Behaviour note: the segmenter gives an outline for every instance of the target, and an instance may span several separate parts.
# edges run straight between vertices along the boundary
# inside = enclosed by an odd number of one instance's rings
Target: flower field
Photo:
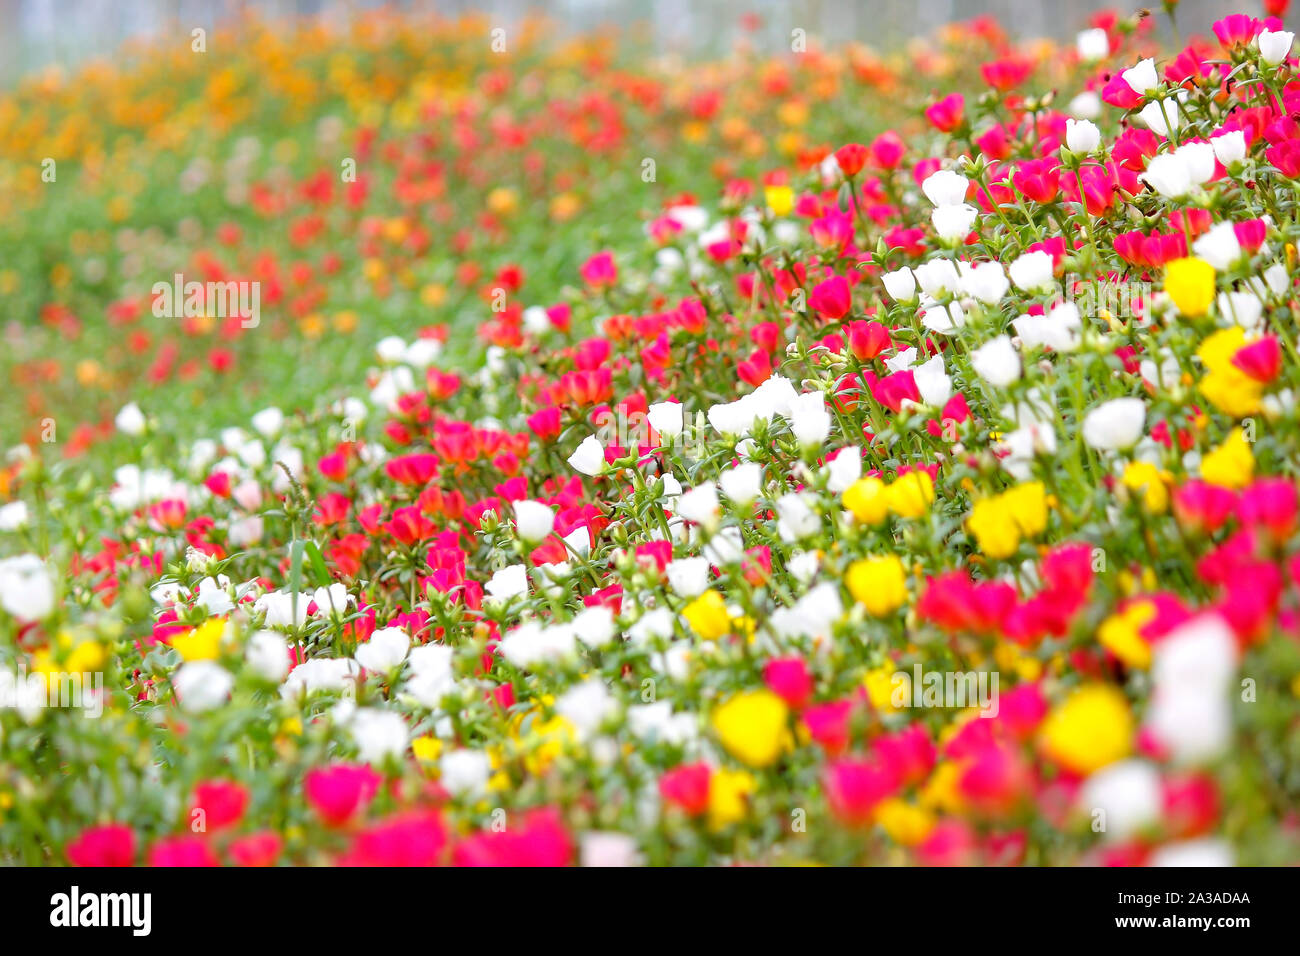
[[[187,32],[68,73],[35,74],[0,96],[0,302],[5,308],[0,505],[0,862],[33,865],[1282,865],[1300,861],[1300,421],[1298,417],[1300,73],[1282,1],[1159,39],[1154,15],[1104,14],[1066,44],[1021,39],[991,19],[968,20],[889,52],[804,38],[689,65],[650,55],[632,36],[565,39],[540,20],[502,31],[487,19],[360,13],[343,30],[312,21]]]

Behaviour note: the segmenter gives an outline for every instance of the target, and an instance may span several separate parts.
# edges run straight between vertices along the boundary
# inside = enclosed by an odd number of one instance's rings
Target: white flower
[[[1257,43],[1263,63],[1272,66],[1277,66],[1287,59],[1294,40],[1294,33],[1286,31],[1272,31],[1265,29],[1257,35]]]
[[[394,711],[373,707],[356,709],[348,723],[348,728],[362,760],[367,763],[381,763],[390,758],[401,758],[405,753],[409,740],[409,731],[402,715]]]
[[[405,340],[397,336],[389,336],[380,340],[376,345],[375,350],[378,357],[383,362],[390,363],[399,362],[406,348]]]
[[[671,443],[683,430],[683,407],[680,403],[672,402],[661,402],[650,405],[647,412],[647,419],[650,425],[661,437],[666,442]]]
[[[491,773],[491,760],[486,752],[475,750],[460,749],[450,751],[443,755],[439,763],[441,785],[453,795],[478,795],[484,792]]]
[[[263,595],[254,602],[253,611],[265,613],[265,627],[300,627],[305,624],[312,595],[307,593],[300,593],[295,596],[291,591],[273,591]]]
[[[1131,447],[1141,436],[1145,421],[1145,406],[1141,399],[1129,397],[1106,401],[1089,412],[1083,421],[1083,436],[1088,445],[1099,450],[1118,450]]]
[[[677,500],[676,514],[688,521],[711,527],[717,524],[720,508],[716,485],[712,482],[705,482],[681,494]]]
[[[485,586],[485,590],[490,597],[500,601],[506,601],[513,597],[527,593],[528,587],[526,568],[523,564],[515,564],[500,569],[495,572]]]
[[[25,502],[21,501],[13,501],[0,507],[0,531],[17,531],[27,526],[30,520],[29,511]]]
[[[579,557],[585,557],[590,553],[591,541],[591,533],[586,525],[580,525],[562,537],[567,550]]]
[[[1244,131],[1238,129],[1227,131],[1213,137],[1210,142],[1216,157],[1226,168],[1231,168],[1243,162],[1247,152],[1247,145]]]
[[[317,608],[317,613],[331,617],[341,617],[346,614],[346,610],[356,600],[347,592],[346,585],[336,582],[326,587],[316,588],[311,599]]]
[[[571,626],[558,625],[545,627],[535,621],[529,621],[510,631],[498,646],[503,656],[515,666],[527,668],[535,665],[554,663],[574,656],[578,650],[575,632]]]
[[[386,627],[374,631],[369,640],[358,644],[354,656],[358,663],[368,671],[380,674],[386,674],[401,664],[409,651],[411,640],[406,631],[399,627]]]
[[[692,557],[673,560],[666,567],[666,574],[670,588],[680,597],[687,598],[698,597],[708,586],[709,561],[702,557]]]
[[[1225,841],[1209,838],[1191,840],[1167,843],[1155,849],[1149,858],[1148,865],[1155,867],[1199,868],[1212,867],[1231,867],[1235,864],[1232,847]]]
[[[945,241],[952,242],[963,239],[969,234],[979,212],[974,206],[963,203],[955,205],[940,206],[932,211],[932,224],[940,238]]]
[[[354,686],[360,673],[360,667],[355,659],[348,658],[314,658],[306,661],[294,668],[279,689],[283,698],[296,698],[315,691],[344,691]]]
[[[1102,28],[1093,28],[1079,32],[1076,37],[1076,49],[1081,60],[1087,63],[1095,62],[1103,59],[1109,55],[1110,49],[1109,37],[1106,30]]]
[[[408,655],[408,665],[411,675],[404,686],[404,691],[425,707],[432,709],[440,705],[443,698],[455,688],[453,665],[454,649],[447,645],[431,643],[415,647]]]
[[[555,514],[550,506],[540,502],[531,500],[522,500],[514,503],[516,530],[519,537],[527,543],[540,542],[550,534],[554,526]]]
[[[1053,277],[1054,267],[1052,256],[1043,250],[1037,250],[1023,254],[1010,264],[1009,269],[1010,278],[1017,288],[1029,292],[1039,291],[1052,285],[1054,281]]]
[[[718,483],[722,491],[734,505],[743,508],[751,504],[760,495],[763,472],[762,466],[752,462],[743,462],[721,473],[718,479]]]
[[[917,266],[914,271],[915,279],[925,294],[937,298],[945,294],[954,294],[961,291],[961,278],[957,268],[950,259],[936,258]]]
[[[1194,185],[1202,185],[1213,177],[1215,170],[1215,152],[1212,144],[1203,142],[1186,143],[1176,150],[1175,154],[1183,163],[1190,181]]]
[[[1145,95],[1158,87],[1160,83],[1153,59],[1149,58],[1138,61],[1136,65],[1121,72],[1121,76],[1127,85],[1137,94]]]
[[[145,431],[146,423],[145,417],[137,403],[131,402],[122,408],[117,414],[114,421],[118,430],[129,436],[135,437],[141,435]]]
[[[571,625],[576,636],[588,648],[601,648],[612,642],[615,636],[614,615],[610,608],[602,604],[598,604],[585,608],[573,618]]]
[[[1257,330],[1261,324],[1263,308],[1263,304],[1254,291],[1243,290],[1218,293],[1217,303],[1220,314],[1248,330]]]
[[[828,475],[827,489],[836,494],[841,494],[862,476],[862,450],[853,444],[841,449],[828,462],[824,469]]]
[[[1100,116],[1102,111],[1102,102],[1099,95],[1094,91],[1085,91],[1076,95],[1067,106],[1068,113],[1072,116],[1083,119],[1094,119]]]
[[[246,660],[252,671],[264,680],[277,684],[283,680],[289,669],[289,654],[287,642],[278,633],[268,630],[258,630],[249,638],[246,650]]]
[[[1073,302],[1059,302],[1046,316],[1024,315],[1011,323],[1021,342],[1022,348],[1041,346],[1060,352],[1072,351],[1078,347],[1082,324],[1078,306]]]
[[[601,868],[632,867],[642,865],[635,838],[622,833],[590,831],[582,834],[579,839],[580,850],[579,857],[581,866]]]
[[[1217,270],[1226,270],[1241,258],[1242,250],[1232,222],[1221,222],[1216,224],[1193,242],[1193,250],[1196,255],[1210,263]]]
[[[904,266],[898,269],[884,273],[881,278],[887,293],[897,302],[906,303],[913,301],[916,295],[917,279],[910,268]]]
[[[1153,100],[1141,109],[1139,115],[1148,127],[1159,136],[1167,138],[1181,126],[1182,118],[1180,104],[1190,95],[1186,89],[1179,89],[1174,96],[1161,101]]]
[[[280,432],[284,422],[284,414],[278,407],[268,407],[252,416],[251,423],[254,429],[260,434],[267,438],[273,438]]]
[[[182,708],[190,712],[198,713],[210,710],[224,703],[234,684],[234,678],[223,668],[211,660],[200,660],[184,663],[172,676],[172,685]]]
[[[821,447],[830,433],[831,417],[826,407],[824,394],[820,392],[808,392],[798,396],[792,404],[789,418],[793,434],[801,446],[805,448]]]
[[[992,305],[999,303],[1009,290],[1010,284],[1003,267],[1001,263],[990,261],[972,265],[962,276],[963,290],[982,303]]]
[[[969,185],[969,179],[951,170],[940,169],[929,175],[921,186],[923,192],[933,205],[939,207],[956,205],[964,202]]]
[[[914,382],[922,400],[927,405],[941,408],[952,396],[952,382],[946,371],[942,354],[937,354],[913,370]]]
[[[28,553],[0,560],[0,607],[21,622],[31,622],[44,619],[53,611],[55,603],[54,583],[45,564],[37,555]]]
[[[992,339],[973,351],[970,356],[973,368],[983,378],[995,387],[1006,387],[1020,378],[1021,372],[1020,359],[1008,335],[1003,334]]]
[[[791,542],[816,534],[820,527],[820,519],[810,505],[808,495],[798,492],[792,492],[782,496],[775,502],[778,519],[778,531],[784,541]]]
[[[966,321],[965,311],[958,302],[954,301],[945,306],[935,306],[924,310],[921,314],[921,319],[923,326],[932,331],[940,333],[948,333],[965,325]]]
[[[587,740],[598,730],[604,721],[617,711],[617,704],[603,682],[598,679],[588,679],[572,687],[555,701],[555,711],[575,727],[579,740]]]
[[[1074,153],[1080,155],[1091,154],[1099,148],[1101,139],[1100,129],[1088,119],[1077,120],[1067,117],[1066,126],[1066,139],[1067,147]]]
[[[604,447],[596,436],[587,436],[568,460],[568,464],[580,473],[590,476],[596,476],[603,472],[606,463]]]
[[[1104,813],[1104,833],[1107,840],[1120,841],[1136,833],[1149,824],[1159,821],[1162,813],[1162,794],[1159,775],[1154,766],[1146,761],[1131,759],[1111,764],[1089,777],[1080,791],[1078,806],[1087,814],[1092,815],[1099,811]]]
[[[1180,198],[1190,192],[1193,185],[1188,165],[1184,158],[1175,153],[1167,153],[1154,156],[1149,161],[1146,169],[1140,177],[1165,198]]]

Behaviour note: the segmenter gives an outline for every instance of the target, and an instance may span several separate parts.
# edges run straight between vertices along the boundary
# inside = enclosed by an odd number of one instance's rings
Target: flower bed
[[[526,255],[481,287],[480,347],[449,354],[436,314],[378,342],[368,373],[315,405],[266,407],[236,426],[218,405],[182,417],[144,387],[116,414],[117,437],[87,446],[116,468],[101,486],[34,447],[11,464],[2,521],[15,556],[0,562],[0,635],[13,691],[0,716],[0,857],[26,863],[651,864],[750,863],[1278,864],[1296,859],[1300,682],[1295,283],[1300,87],[1282,23],[1239,15],[1172,55],[1156,52],[1140,19],[1103,18],[1067,52],[1013,47],[978,22],[956,44],[994,50],[955,93],[877,82],[918,102],[917,114],[866,140],[797,154],[708,198],[672,197],[645,218],[642,239],[606,243],[554,230],[575,266],[537,296]],[[333,374],[291,341],[274,346],[323,377]]]

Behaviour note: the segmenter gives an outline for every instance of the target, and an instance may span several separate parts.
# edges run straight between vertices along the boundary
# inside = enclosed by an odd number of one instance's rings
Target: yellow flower
[[[1124,469],[1122,483],[1126,488],[1141,493],[1141,501],[1146,510],[1154,514],[1162,514],[1168,509],[1169,495],[1167,482],[1173,479],[1167,471],[1163,471],[1150,462],[1132,462]]]
[[[867,672],[864,676],[863,685],[873,708],[878,711],[895,710],[893,701],[896,688],[902,697],[910,702],[912,694],[910,677],[904,672],[899,672],[893,667],[883,666]],[[898,677],[897,684],[895,680],[896,673]]]
[[[757,785],[754,776],[746,771],[722,768],[716,771],[710,776],[708,800],[708,816],[710,829],[719,830],[744,820],[748,812],[750,796],[755,792]]]
[[[1014,554],[1020,545],[1020,529],[1010,508],[1002,496],[982,499],[974,505],[967,521],[967,527],[975,538],[981,552],[992,559],[1005,559]]]
[[[1165,290],[1181,314],[1192,317],[1204,315],[1215,299],[1215,270],[1211,264],[1197,257],[1188,257],[1171,261],[1166,265]]]
[[[767,186],[765,190],[765,198],[767,206],[777,218],[787,216],[793,207],[794,199],[793,190],[788,186]]]
[[[1001,641],[994,647],[994,658],[1001,672],[1013,672],[1020,680],[1026,682],[1037,681],[1042,675],[1044,663],[1037,658],[1023,652],[1019,646],[1009,641]]]
[[[1098,642],[1113,653],[1130,668],[1145,669],[1151,665],[1152,654],[1150,646],[1140,634],[1140,629],[1155,616],[1155,607],[1149,601],[1139,601],[1128,606],[1123,613],[1111,615],[1103,621],[1098,630]]]
[[[909,803],[899,798],[893,797],[882,801],[875,809],[876,821],[894,841],[904,846],[914,846],[923,842],[934,828],[936,821],[934,815],[928,810]]]
[[[64,662],[64,670],[69,673],[93,673],[101,671],[107,658],[106,650],[98,641],[88,640],[77,644]]]
[[[1091,684],[1079,687],[1047,716],[1041,730],[1041,740],[1048,755],[1067,769],[1082,774],[1090,774],[1125,757],[1130,753],[1135,724],[1127,700],[1117,688],[1106,684]]]
[[[962,812],[963,804],[959,786],[963,768],[957,763],[949,761],[937,764],[920,793],[920,802],[923,808],[955,814]]]
[[[417,760],[423,763],[429,763],[437,761],[442,751],[442,742],[437,738],[429,734],[425,734],[414,738],[411,744],[413,753]]]
[[[1236,428],[1220,446],[1205,455],[1201,464],[1201,476],[1207,482],[1232,489],[1242,489],[1252,482],[1255,462],[1250,447],[1241,428]]]
[[[860,479],[843,492],[843,504],[854,516],[855,520],[860,523],[874,525],[884,520],[888,513],[889,507],[885,484],[876,477],[865,477]]]
[[[171,645],[179,654],[184,661],[213,660],[219,656],[220,644],[226,630],[227,622],[219,618],[211,618],[185,634],[171,638]]]
[[[1209,372],[1199,383],[1199,389],[1206,398],[1218,411],[1235,418],[1242,418],[1256,414],[1261,410],[1264,384],[1234,368],[1224,371]]]
[[[566,717],[556,715],[547,720],[534,723],[529,731],[528,736],[532,748],[524,759],[526,769],[531,773],[537,775],[544,773],[556,759],[577,740],[576,727]]]
[[[738,693],[716,708],[712,716],[712,725],[724,748],[735,758],[748,766],[758,768],[769,766],[777,760],[790,741],[787,725],[788,711],[786,704],[771,691],[763,689]]]
[[[1024,536],[1032,538],[1042,533],[1046,528],[1048,516],[1048,501],[1044,486],[1041,482],[1026,482],[1009,489],[1000,496],[1008,508],[1013,519]]]
[[[845,583],[853,597],[873,615],[879,617],[895,611],[904,604],[907,598],[906,573],[901,561],[895,554],[859,560],[850,565],[845,574]]]
[[[887,495],[889,509],[901,517],[910,518],[920,517],[926,513],[934,499],[934,492],[932,480],[928,472],[918,469],[908,472],[888,486]]]
[[[682,614],[696,633],[707,640],[715,640],[727,634],[731,629],[731,619],[724,599],[716,590],[708,589],[684,608]]]

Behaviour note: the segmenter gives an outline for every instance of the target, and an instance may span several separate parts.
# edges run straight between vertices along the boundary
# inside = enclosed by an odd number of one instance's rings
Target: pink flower
[[[382,778],[370,767],[344,764],[335,764],[328,767],[312,769],[304,776],[304,792],[307,800],[323,821],[330,825],[340,825],[344,823],[373,799]]]
[[[133,865],[135,856],[135,838],[131,827],[120,824],[109,824],[86,829],[65,848],[68,859],[74,865],[84,867],[123,867]]]

